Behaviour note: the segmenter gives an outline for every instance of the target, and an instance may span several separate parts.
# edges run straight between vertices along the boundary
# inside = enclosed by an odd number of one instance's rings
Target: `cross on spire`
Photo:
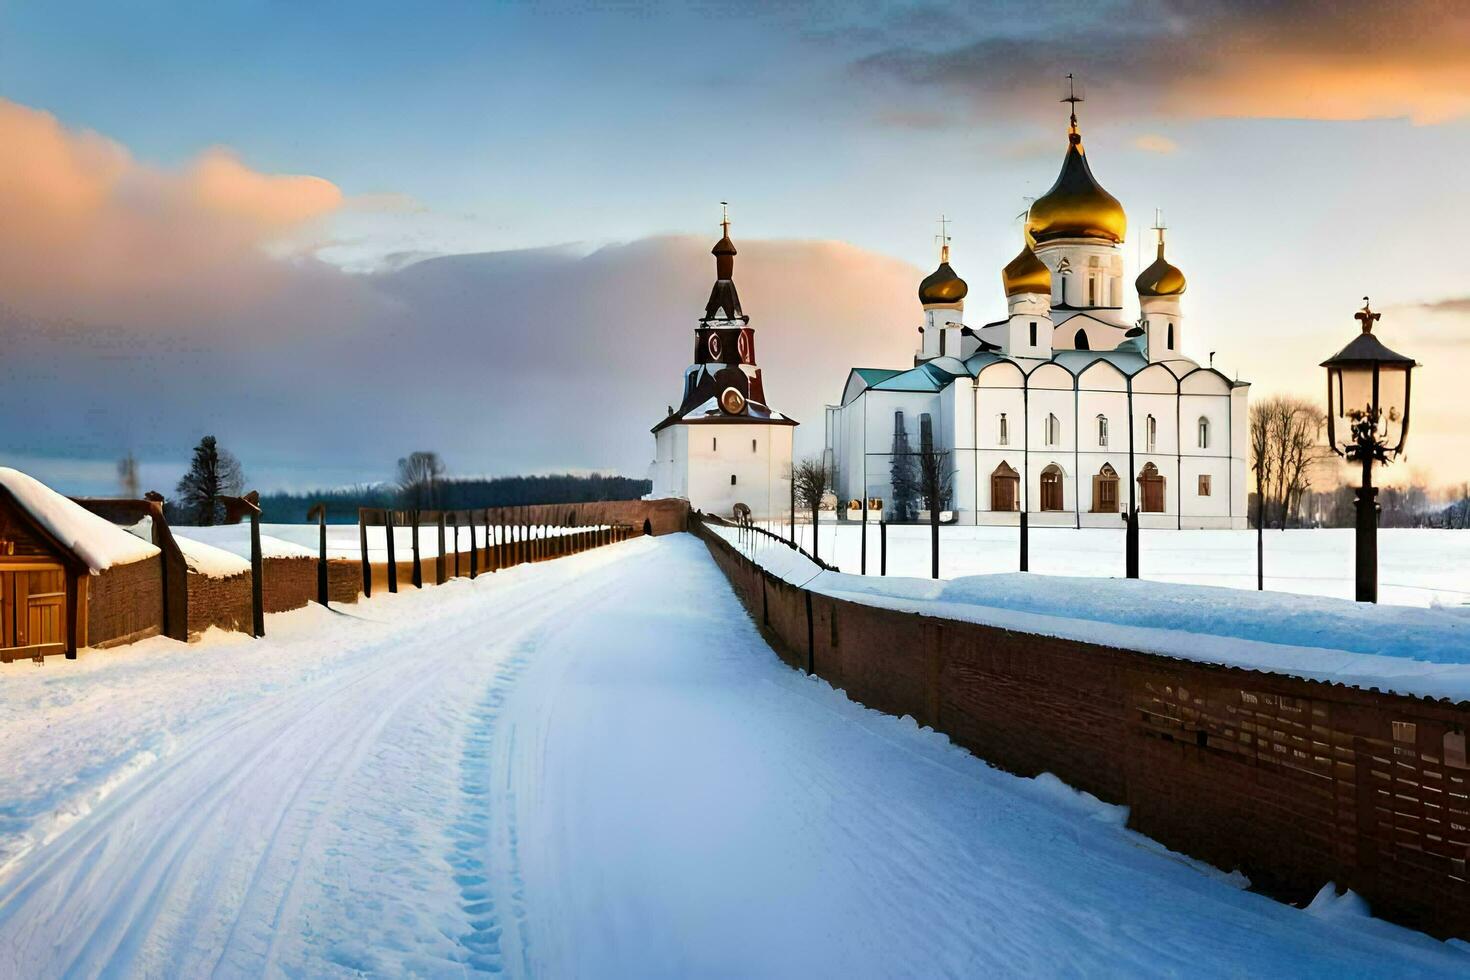
[[[1076,88],[1076,81],[1073,73],[1069,72],[1065,77],[1067,84],[1067,95],[1059,101],[1070,104],[1070,134],[1074,136],[1078,134],[1078,120],[1076,112],[1076,104],[1084,100],[1083,96],[1078,94]]]
[[[1163,219],[1161,209],[1156,207],[1155,212],[1155,221],[1152,227],[1157,233],[1158,256],[1162,257],[1164,253],[1165,237],[1165,231],[1167,227]]]
[[[941,228],[940,233],[935,237],[941,246],[941,262],[947,262],[949,257],[949,249],[950,237],[947,232],[947,226],[950,220],[942,213],[937,220]]]
[[[728,237],[729,224],[728,209],[728,202],[721,200],[722,212],[722,230],[724,237]]]
[[[1371,311],[1369,297],[1365,295],[1364,300],[1364,307],[1355,314],[1355,318],[1359,320],[1362,326],[1362,332],[1366,334],[1371,333],[1373,324],[1380,319],[1381,314]]]

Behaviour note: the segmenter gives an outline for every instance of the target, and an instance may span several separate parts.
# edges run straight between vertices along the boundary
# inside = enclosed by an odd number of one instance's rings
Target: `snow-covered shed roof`
[[[157,547],[100,517],[24,473],[9,467],[0,467],[0,483],[20,508],[59,543],[69,550],[95,574],[114,566],[132,563],[160,554]]]
[[[209,578],[226,578],[252,571],[250,561],[220,547],[175,533],[174,539],[183,555],[190,571]]]

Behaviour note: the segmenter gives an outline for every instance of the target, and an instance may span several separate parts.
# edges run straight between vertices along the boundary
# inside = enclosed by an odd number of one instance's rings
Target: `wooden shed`
[[[80,646],[109,646],[160,633],[165,618],[160,548],[89,511],[19,471],[0,466],[0,662],[62,654],[73,658]]]

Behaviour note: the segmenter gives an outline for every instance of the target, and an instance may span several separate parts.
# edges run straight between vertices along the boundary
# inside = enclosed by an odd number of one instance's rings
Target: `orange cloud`
[[[209,149],[179,171],[139,163],[123,146],[94,132],[69,130],[50,114],[0,99],[0,214],[0,294],[10,306],[33,317],[164,328],[196,325],[260,299],[282,285],[282,264],[263,253],[262,247],[338,209],[343,195],[332,183],[315,177],[271,175],[252,170],[225,148]]]

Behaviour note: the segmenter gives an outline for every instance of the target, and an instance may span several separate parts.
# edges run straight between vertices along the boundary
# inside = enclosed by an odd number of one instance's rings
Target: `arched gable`
[[[1072,374],[1066,369],[1055,363],[1045,363],[1034,369],[1027,377],[1027,387],[1033,389],[1071,390],[1075,388],[1075,380]]]
[[[1162,365],[1155,363],[1141,370],[1132,377],[1132,389],[1136,393],[1178,394],[1179,389],[1179,382],[1169,370]]]
[[[1003,388],[1024,388],[1026,383],[1026,376],[1020,366],[1009,360],[999,360],[982,368],[976,375],[976,385],[980,387]]]
[[[1111,362],[1105,359],[1100,358],[1091,362],[1078,373],[1077,380],[1078,390],[1127,391],[1127,377],[1124,372]]]
[[[1189,394],[1223,395],[1229,393],[1233,384],[1222,374],[1214,369],[1201,367],[1186,374],[1180,381],[1180,391]]]

